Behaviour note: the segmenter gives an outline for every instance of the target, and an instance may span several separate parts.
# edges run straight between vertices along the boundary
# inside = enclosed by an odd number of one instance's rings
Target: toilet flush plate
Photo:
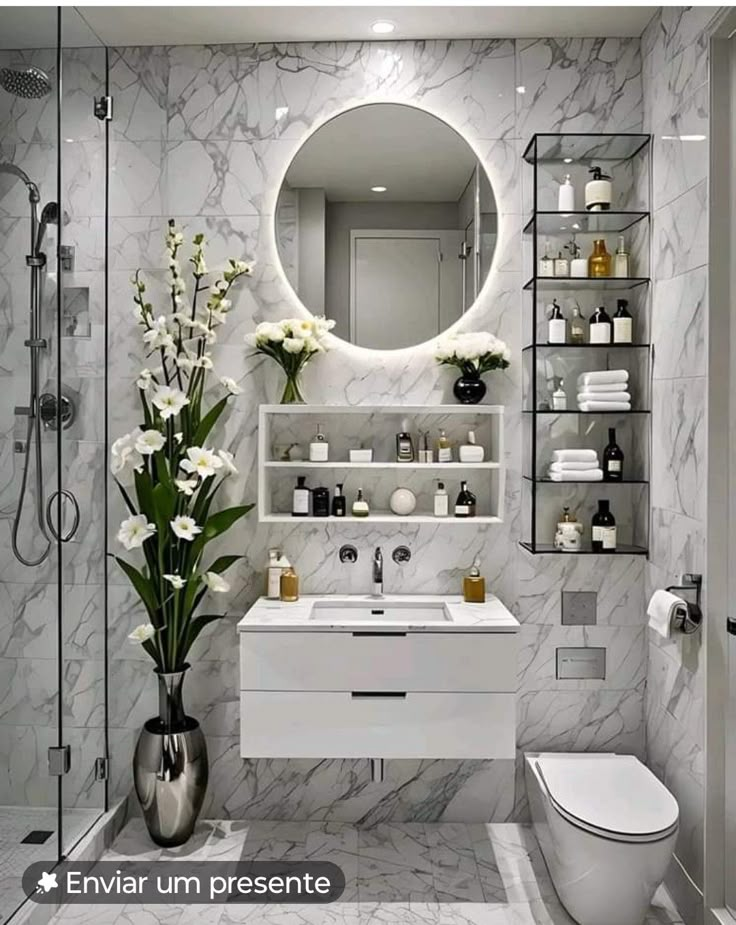
[[[558,647],[556,651],[556,679],[602,680],[606,678],[606,649],[602,647]]]

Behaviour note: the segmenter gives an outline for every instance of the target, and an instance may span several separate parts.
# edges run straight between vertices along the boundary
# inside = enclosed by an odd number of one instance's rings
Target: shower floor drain
[[[32,830],[22,839],[21,844],[32,844],[37,845],[44,844],[54,833],[50,830]]]

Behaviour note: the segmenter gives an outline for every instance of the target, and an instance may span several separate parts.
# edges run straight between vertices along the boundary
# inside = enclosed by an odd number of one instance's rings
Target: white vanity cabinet
[[[465,605],[458,599],[446,598],[447,619],[441,623],[390,623],[390,597],[383,605],[389,615],[386,621],[351,621],[337,606],[332,624],[314,623],[311,616],[314,598],[305,598],[296,605],[259,600],[239,624],[241,679],[241,753],[243,757],[348,758],[513,758],[515,754],[515,708],[517,681],[518,623],[495,597],[482,605]]]

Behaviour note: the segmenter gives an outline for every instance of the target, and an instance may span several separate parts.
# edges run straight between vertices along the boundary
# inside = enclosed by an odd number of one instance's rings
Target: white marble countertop
[[[307,631],[311,632],[369,630],[383,631],[389,628],[399,632],[478,632],[511,633],[518,632],[520,624],[497,597],[488,593],[485,603],[465,603],[460,595],[401,595],[387,594],[380,597],[369,595],[304,595],[296,602],[291,603],[259,598],[238,624],[238,632],[265,631]],[[354,608],[361,605],[374,610],[399,606],[416,609],[417,615],[408,619],[381,619],[374,616],[364,620],[355,617],[340,619],[340,603],[347,604]],[[433,606],[444,605],[445,620],[422,621],[421,604]],[[313,607],[323,601],[335,610],[335,619],[313,619]]]

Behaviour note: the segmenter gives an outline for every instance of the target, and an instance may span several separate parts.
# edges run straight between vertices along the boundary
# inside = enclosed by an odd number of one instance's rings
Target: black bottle
[[[615,428],[609,428],[609,441],[603,452],[602,464],[604,481],[615,482],[619,482],[623,480],[623,471],[624,455],[621,449],[616,442],[616,435]]]
[[[454,516],[459,518],[476,517],[476,496],[468,490],[466,481],[461,481],[461,489],[456,499],[454,510]]]
[[[616,552],[616,525],[614,517],[610,512],[608,500],[599,500],[597,513],[592,516],[592,552]]]
[[[346,500],[343,491],[343,485],[337,483],[335,493],[332,500],[332,517],[346,517]]]
[[[599,306],[595,310],[590,319],[589,326],[589,336],[591,344],[607,344],[612,342],[612,322],[610,317],[603,306]]]
[[[613,343],[632,343],[633,337],[633,319],[627,307],[629,302],[625,299],[617,299],[617,310],[613,319]]]
[[[313,490],[312,494],[313,516],[318,517],[328,517],[330,512],[330,493],[328,488],[324,487],[318,487]]]

